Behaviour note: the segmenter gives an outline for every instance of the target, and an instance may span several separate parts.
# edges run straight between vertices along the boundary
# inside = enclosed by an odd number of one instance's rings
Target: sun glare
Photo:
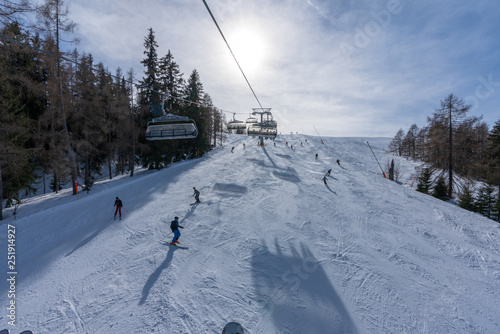
[[[258,34],[251,31],[236,31],[228,37],[228,42],[238,62],[244,71],[255,71],[260,65],[261,67],[265,54],[265,44],[263,39]]]

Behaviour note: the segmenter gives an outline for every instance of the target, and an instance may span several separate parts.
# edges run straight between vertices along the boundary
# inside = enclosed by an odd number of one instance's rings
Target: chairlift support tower
[[[273,119],[271,111],[270,113],[271,108],[252,108],[253,110],[252,115],[260,115],[260,122],[251,124],[248,129],[248,135],[253,136],[259,136],[259,145],[264,145],[264,139],[270,138],[274,139],[277,135],[277,122]]]

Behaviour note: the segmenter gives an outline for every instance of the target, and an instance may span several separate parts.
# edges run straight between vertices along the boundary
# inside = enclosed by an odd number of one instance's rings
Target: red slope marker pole
[[[76,190],[77,200],[79,199],[78,196],[78,188],[77,179],[73,180],[75,181],[75,186]]]
[[[315,127],[314,125],[314,127],[317,133],[319,138],[320,138],[322,144],[324,144],[324,143],[320,135],[319,134],[319,133]]]
[[[381,166],[375,154],[368,141],[367,142],[367,143],[379,166],[383,174],[384,178],[386,178],[386,175]]]

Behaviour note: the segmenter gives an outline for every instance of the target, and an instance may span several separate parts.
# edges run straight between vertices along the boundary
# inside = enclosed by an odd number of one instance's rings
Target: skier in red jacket
[[[119,197],[116,197],[116,199],[114,205],[116,208],[114,215],[114,219],[116,219],[116,216],[118,212],[119,214],[119,218],[121,221],[121,209],[123,205],[121,199],[120,201]]]

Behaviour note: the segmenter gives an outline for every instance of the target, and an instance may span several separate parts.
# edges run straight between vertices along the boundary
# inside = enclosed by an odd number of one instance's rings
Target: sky
[[[241,65],[262,107],[270,108],[281,133],[297,132],[327,136],[376,136],[393,137],[401,127],[406,132],[413,122],[422,128],[443,99],[452,93],[471,105],[469,116],[481,116],[491,128],[500,118],[500,41],[497,34],[500,29],[500,2],[488,0],[469,1],[393,0],[208,0],[206,1]],[[259,104],[242,75],[211,18],[202,0],[137,1],[123,0],[67,0],[71,19],[79,25],[74,35],[81,40],[76,47],[80,52],[92,53],[96,62],[101,62],[113,73],[119,67],[125,72],[133,68],[138,81],[144,76],[144,67],[140,62],[144,57],[144,41],[150,27],[155,33],[160,58],[170,50],[186,79],[194,69],[198,71],[206,93],[212,98],[215,107],[224,110],[227,118],[245,119]]]

